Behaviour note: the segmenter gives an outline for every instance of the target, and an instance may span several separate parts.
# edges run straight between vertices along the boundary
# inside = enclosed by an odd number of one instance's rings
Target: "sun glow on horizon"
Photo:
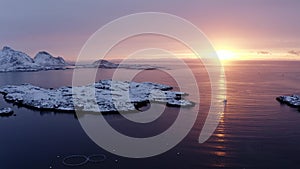
[[[229,60],[233,60],[238,58],[238,55],[232,51],[228,50],[217,50],[216,52],[220,60],[224,61]]]

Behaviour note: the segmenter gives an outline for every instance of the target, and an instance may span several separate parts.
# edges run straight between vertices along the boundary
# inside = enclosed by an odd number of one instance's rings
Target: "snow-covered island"
[[[106,112],[129,111],[137,110],[138,108],[151,102],[166,104],[168,106],[178,106],[185,107],[194,106],[193,102],[184,99],[182,98],[188,94],[181,92],[171,91],[172,87],[166,85],[148,82],[139,83],[135,82],[127,82],[107,80],[103,80],[86,86],[70,87],[62,87],[55,89],[47,89],[31,85],[32,84],[14,85],[9,85],[0,88],[0,93],[4,94],[4,99],[9,102],[12,102],[19,105],[31,108],[43,110],[66,111],[73,111],[79,109],[82,111],[91,112]],[[95,99],[91,98],[93,90],[90,89],[95,89]]]
[[[300,108],[300,96],[298,95],[294,95],[296,94],[289,96],[280,96],[276,98],[276,100],[283,104],[286,104],[292,107],[296,107]]]
[[[50,54],[44,51],[40,52],[38,52],[34,58],[32,58],[28,55],[25,53],[18,51],[15,50],[9,47],[5,46],[0,52],[0,72],[8,72],[29,71],[36,71],[45,70],[62,69],[66,69],[64,68],[70,64],[66,63],[64,59],[60,57],[54,57]]]

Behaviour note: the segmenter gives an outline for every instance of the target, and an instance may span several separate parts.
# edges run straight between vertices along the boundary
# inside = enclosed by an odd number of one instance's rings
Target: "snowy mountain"
[[[61,57],[54,57],[47,52],[43,51],[37,53],[33,59],[25,53],[18,51],[6,46],[0,51],[0,72],[7,72],[24,71],[22,72],[31,71],[49,70],[60,69],[64,69],[71,68],[69,64]],[[75,68],[99,68],[114,69],[118,68],[129,69],[134,69],[149,70],[163,68],[161,67],[148,65],[138,64],[119,64],[104,60],[100,59],[102,60],[98,60],[91,64],[85,64],[76,66]]]
[[[38,64],[34,63],[33,59],[31,58],[26,54],[22,52],[13,50],[9,47],[3,47],[3,48],[0,52],[0,72],[11,71],[26,71],[24,70],[32,71],[41,69],[41,68]]]
[[[38,52],[34,58],[34,62],[39,65],[44,66],[66,66],[68,65],[62,57],[54,57],[48,53],[44,51],[40,51],[42,52]]]
[[[25,53],[18,51],[15,50],[9,47],[5,46],[1,51],[0,49],[0,72],[4,72],[23,71],[34,71],[45,70],[60,69],[64,69],[64,67],[69,65],[64,61],[64,59],[60,57],[54,57],[49,54],[50,53],[44,52],[40,52],[36,55],[34,59],[33,59]]]
[[[93,63],[94,66],[98,66],[100,68],[118,68],[119,64],[117,64],[107,61],[108,60],[104,60],[100,59],[102,60],[98,60]]]

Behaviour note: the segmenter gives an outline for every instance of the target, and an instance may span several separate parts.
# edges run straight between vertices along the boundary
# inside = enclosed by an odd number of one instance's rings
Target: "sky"
[[[192,0],[188,1],[180,0],[153,0],[149,1],[133,0],[121,0],[123,1],[109,0],[94,1],[90,0],[62,0],[58,1],[48,0],[28,0],[24,1],[8,0],[1,0],[0,11],[0,46],[8,46],[27,53],[33,57],[38,51],[45,50],[56,56],[62,56],[68,60],[75,60],[84,44],[93,33],[106,24],[118,18],[123,16],[140,12],[160,12],[169,13],[183,18],[189,21],[198,27],[209,39],[217,51],[223,51],[223,54],[234,54],[236,59],[300,59],[300,0]],[[140,43],[137,39],[138,43],[132,42],[132,45]]]

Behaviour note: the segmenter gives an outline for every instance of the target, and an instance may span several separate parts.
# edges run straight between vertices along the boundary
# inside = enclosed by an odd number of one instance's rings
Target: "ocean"
[[[192,94],[186,98],[194,101],[192,86],[198,85],[200,97],[199,109],[194,107],[181,109],[187,114],[198,113],[196,121],[192,129],[180,143],[170,150],[159,155],[147,158],[128,158],[119,156],[109,152],[100,147],[89,138],[80,125],[78,118],[75,113],[68,113],[32,110],[5,102],[1,95],[0,100],[0,107],[12,107],[16,116],[0,117],[0,169],[39,168],[71,168],[62,164],[64,157],[72,155],[81,155],[104,154],[107,159],[98,163],[89,162],[84,165],[75,167],[79,169],[118,168],[126,168],[163,169],[167,168],[180,169],[186,168],[190,169],[209,168],[300,168],[298,156],[300,152],[300,113],[295,109],[278,103],[275,98],[280,95],[300,94],[300,76],[299,61],[231,61],[224,66],[226,77],[227,93],[226,97],[227,103],[217,128],[211,137],[206,142],[199,144],[198,138],[206,118],[210,106],[211,86],[207,72],[200,61],[187,60],[187,64],[192,71],[197,84],[185,84],[183,88],[178,88],[178,82],[185,82],[187,77],[183,72],[183,68],[175,62],[153,61],[149,64],[164,66],[176,73],[176,79],[171,75],[161,70],[144,70],[139,72],[133,80],[138,82],[151,81],[174,86],[174,90],[179,90]],[[94,114],[88,116],[104,116],[107,122],[117,131],[132,137],[140,138],[154,136],[168,129],[176,119],[180,108],[163,106],[164,111],[160,117],[150,123],[140,124],[131,122],[119,114]],[[46,88],[57,88],[63,86],[71,86],[73,69],[55,70],[35,72],[18,72],[0,73],[0,85],[29,83]],[[115,69],[99,69],[95,80],[106,79],[111,79],[115,73]],[[137,70],[119,69],[125,76]],[[146,118],[152,118],[152,114],[144,114]],[[81,70],[88,72],[88,68]],[[133,112],[130,116],[137,116]],[[99,134],[104,131],[99,130]]]

